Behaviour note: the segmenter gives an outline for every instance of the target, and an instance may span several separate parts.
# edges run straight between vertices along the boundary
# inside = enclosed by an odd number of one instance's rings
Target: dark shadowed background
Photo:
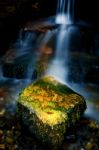
[[[11,42],[15,39],[20,29],[25,23],[28,19],[36,20],[39,18],[45,17],[52,16],[56,14],[57,0],[0,0],[0,55],[3,55]],[[93,26],[97,33],[98,31],[99,33],[99,15],[98,17],[99,11],[98,4],[98,0],[91,1],[89,0],[75,0],[74,10],[75,18],[74,16],[75,21],[77,21],[79,20],[87,22]]]

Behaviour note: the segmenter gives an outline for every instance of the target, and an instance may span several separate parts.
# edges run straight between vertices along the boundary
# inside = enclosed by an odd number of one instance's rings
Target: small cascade
[[[29,53],[34,49],[31,49],[35,46],[33,45],[35,40],[36,40],[36,34],[28,31],[25,31],[21,30],[19,34],[19,38],[18,39],[14,45],[15,49],[16,49],[17,57],[22,56],[20,55],[24,55]]]
[[[58,0],[57,11],[56,18],[55,22],[58,24],[67,24],[71,23],[71,17],[73,20],[74,14],[74,0],[70,1],[72,0]]]
[[[54,53],[55,51],[54,57],[51,63],[49,65],[48,63],[47,73],[53,75],[57,77],[58,76],[61,80],[66,81],[68,73],[68,32],[66,26],[66,25],[70,23],[72,17],[71,16],[71,9],[74,7],[70,6],[73,4],[74,0],[70,1],[72,0],[58,0],[57,12],[56,19],[56,24],[60,24],[60,27],[55,30],[49,30],[46,32],[42,33],[38,36],[35,32],[33,32],[26,30],[26,31],[22,29],[19,34],[19,37],[15,44],[12,47],[12,49],[15,49],[15,58],[20,65],[20,63],[24,66],[25,72],[25,78],[30,79],[32,79],[33,72],[35,71],[36,65],[41,59],[43,54],[48,53],[51,51],[48,47],[47,45],[49,42],[53,37],[55,34],[56,39],[55,40],[55,46]],[[9,56],[11,56],[10,53]],[[73,13],[73,10],[72,11]],[[12,54],[12,51],[11,52]]]
[[[65,82],[67,74],[66,63],[68,58],[67,57],[68,55],[66,51],[67,51],[67,48],[68,44],[66,40],[67,38],[67,30],[65,29],[63,30],[61,30],[57,31],[57,36],[56,43],[57,41],[56,45],[55,56],[51,63],[50,65],[49,63],[49,69],[48,67],[47,74],[50,75],[54,76],[60,80],[61,82]]]
[[[47,69],[47,74],[52,75],[56,77],[62,81],[63,82],[67,84],[68,68],[68,62],[69,58],[68,51],[68,46],[69,32],[66,27],[66,25],[70,24],[71,22],[72,24],[71,17],[72,19],[71,14],[71,8],[74,8],[70,6],[72,5],[71,0],[59,0],[58,3],[57,9],[56,22],[58,24],[60,24],[59,30],[58,28],[57,30],[56,47],[55,52],[55,56],[50,65],[49,66],[48,71]],[[72,11],[73,13],[73,10]]]
[[[37,38],[37,34],[34,32],[28,31],[28,30],[26,31],[22,29],[23,30],[20,30],[18,38],[15,43],[12,44],[10,48],[3,57],[3,61],[6,65],[7,66],[9,67],[5,69],[4,69],[5,74],[6,78],[8,74],[8,78],[11,71],[11,76],[9,77],[12,77],[16,79],[17,78],[23,79],[21,78],[30,79],[28,80],[32,79],[33,72],[35,67],[36,61],[36,50],[35,50]],[[2,76],[2,65],[0,68],[0,76]],[[10,72],[11,67],[12,65],[12,69]]]

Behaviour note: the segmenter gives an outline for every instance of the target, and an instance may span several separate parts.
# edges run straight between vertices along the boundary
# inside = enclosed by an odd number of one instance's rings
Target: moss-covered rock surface
[[[84,98],[73,91],[65,85],[64,85],[56,80],[52,77],[44,77],[40,79],[31,84],[20,93],[18,101],[18,113],[20,118],[24,124],[28,126],[30,131],[42,142],[46,144],[52,149],[56,149],[60,147],[64,139],[64,135],[69,127],[75,124],[80,118],[84,111],[86,107],[86,104]]]

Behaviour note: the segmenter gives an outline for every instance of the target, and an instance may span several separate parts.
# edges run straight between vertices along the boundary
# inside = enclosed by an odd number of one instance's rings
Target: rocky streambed
[[[16,115],[16,101],[20,92],[28,83],[27,84],[24,80],[18,81],[20,80],[13,81],[15,80],[10,80],[6,79],[5,81],[0,82],[0,148],[1,150],[5,149],[12,150],[42,150],[46,149],[42,143],[38,141],[36,137],[32,134],[30,132],[26,126],[21,124],[17,118]],[[99,148],[98,144],[99,140],[99,126],[98,122],[85,116],[83,116],[79,121],[79,122],[74,125],[70,128],[68,130],[65,134],[64,136],[64,140],[62,144],[60,149],[67,150],[82,150],[80,149],[87,150],[92,150],[90,149],[98,150]]]
[[[31,81],[25,77],[27,77],[26,75],[24,78],[24,70],[26,70],[27,64],[23,64],[24,62],[28,62],[30,58],[31,57],[26,54],[24,58],[24,56],[21,57],[21,61],[17,60],[17,57],[13,57],[12,52],[14,52],[14,50],[12,50],[10,54],[5,58],[1,60],[5,62],[0,62],[1,67],[0,78],[0,149],[3,150],[43,150],[47,148],[48,150],[48,146],[44,146],[40,140],[38,141],[36,136],[35,135],[30,133],[29,128],[18,119],[16,112],[17,105],[16,104],[19,94]],[[80,48],[75,45],[72,50],[77,49],[77,53],[73,52],[73,57],[71,54],[71,59],[74,58],[73,62],[68,65],[71,66],[69,77],[69,80],[74,82],[75,83],[70,83],[71,88],[75,90],[85,98],[87,103],[87,108],[85,112],[85,115],[78,119],[77,123],[72,124],[64,134],[64,139],[60,147],[60,149],[65,150],[99,150],[99,145],[98,147],[99,139],[99,116],[98,118],[99,110],[99,95],[98,78],[98,74],[93,72],[95,71],[90,67],[93,66],[98,73],[99,66],[98,68],[99,61],[97,55],[95,59],[92,58],[94,57],[89,57],[89,59],[85,56],[91,56],[90,53],[90,46],[89,48],[88,55],[86,55],[86,48],[83,49],[85,49],[84,58],[85,59],[82,59],[82,52],[81,54],[81,58],[79,54],[79,50],[81,47],[80,45]],[[53,49],[48,45],[38,50],[38,53],[41,54],[40,57],[40,61],[38,60],[36,70],[34,69],[36,73],[35,78],[37,78],[37,74],[40,77],[46,69],[45,64],[49,63],[48,62],[48,57],[49,59],[50,55],[54,55],[53,53]],[[92,77],[91,79],[86,81],[81,79],[84,72],[86,77],[86,68],[89,68],[87,76],[88,78],[89,79],[90,72],[92,72]],[[44,30],[45,28],[42,31],[40,26],[40,31],[37,27],[37,35],[39,30],[39,34],[49,29]],[[43,59],[46,60],[44,64],[40,65],[40,62],[43,62]],[[54,107],[55,106],[53,103],[49,103],[49,105]],[[49,41],[51,42],[49,43],[53,45],[53,41]],[[81,66],[82,70],[79,70],[79,66]],[[36,55],[31,55],[31,51],[29,54],[34,57]],[[73,117],[74,114],[69,118],[73,119]],[[40,68],[41,70],[43,65],[44,69],[40,71]],[[85,67],[86,65],[87,63],[89,67]],[[78,58],[79,58],[80,64],[78,62]],[[83,60],[87,60],[83,62],[82,60]],[[70,45],[74,45],[72,44],[70,43]],[[45,55],[46,59],[44,59]],[[34,62],[32,62],[33,64],[34,66]],[[20,64],[24,65],[20,66]],[[33,68],[32,66],[32,70],[33,72]],[[74,68],[71,67],[74,66]],[[88,59],[89,61],[87,62]],[[77,71],[76,69],[77,66]],[[2,70],[3,67],[3,72]],[[98,79],[96,80],[93,79]]]

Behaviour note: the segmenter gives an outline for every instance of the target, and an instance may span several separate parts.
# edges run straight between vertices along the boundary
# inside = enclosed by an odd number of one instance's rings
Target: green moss
[[[55,110],[60,111],[66,112],[66,109],[63,107],[59,107],[58,105],[55,109]]]
[[[45,88],[49,90],[49,89],[53,90],[58,94],[69,94],[73,92],[70,88],[66,87],[66,85],[58,83],[54,82],[56,83],[50,81],[53,79],[50,80],[47,80],[51,78],[46,77],[48,78],[41,79],[34,83],[33,85],[37,85],[41,87]],[[53,81],[54,81],[55,80],[53,80]]]
[[[50,101],[48,104],[48,106],[52,107],[50,108],[55,108],[57,104],[56,102]]]
[[[48,143],[53,147],[55,147],[55,148],[60,146],[64,138],[64,134],[69,126],[74,125],[76,121],[80,118],[84,111],[86,107],[86,104],[83,97],[79,95],[74,92],[69,88],[56,80],[52,77],[45,77],[31,84],[23,90],[19,96],[18,103],[19,113],[21,114],[23,122],[28,125],[30,130],[35,134],[37,138],[43,142]]]

